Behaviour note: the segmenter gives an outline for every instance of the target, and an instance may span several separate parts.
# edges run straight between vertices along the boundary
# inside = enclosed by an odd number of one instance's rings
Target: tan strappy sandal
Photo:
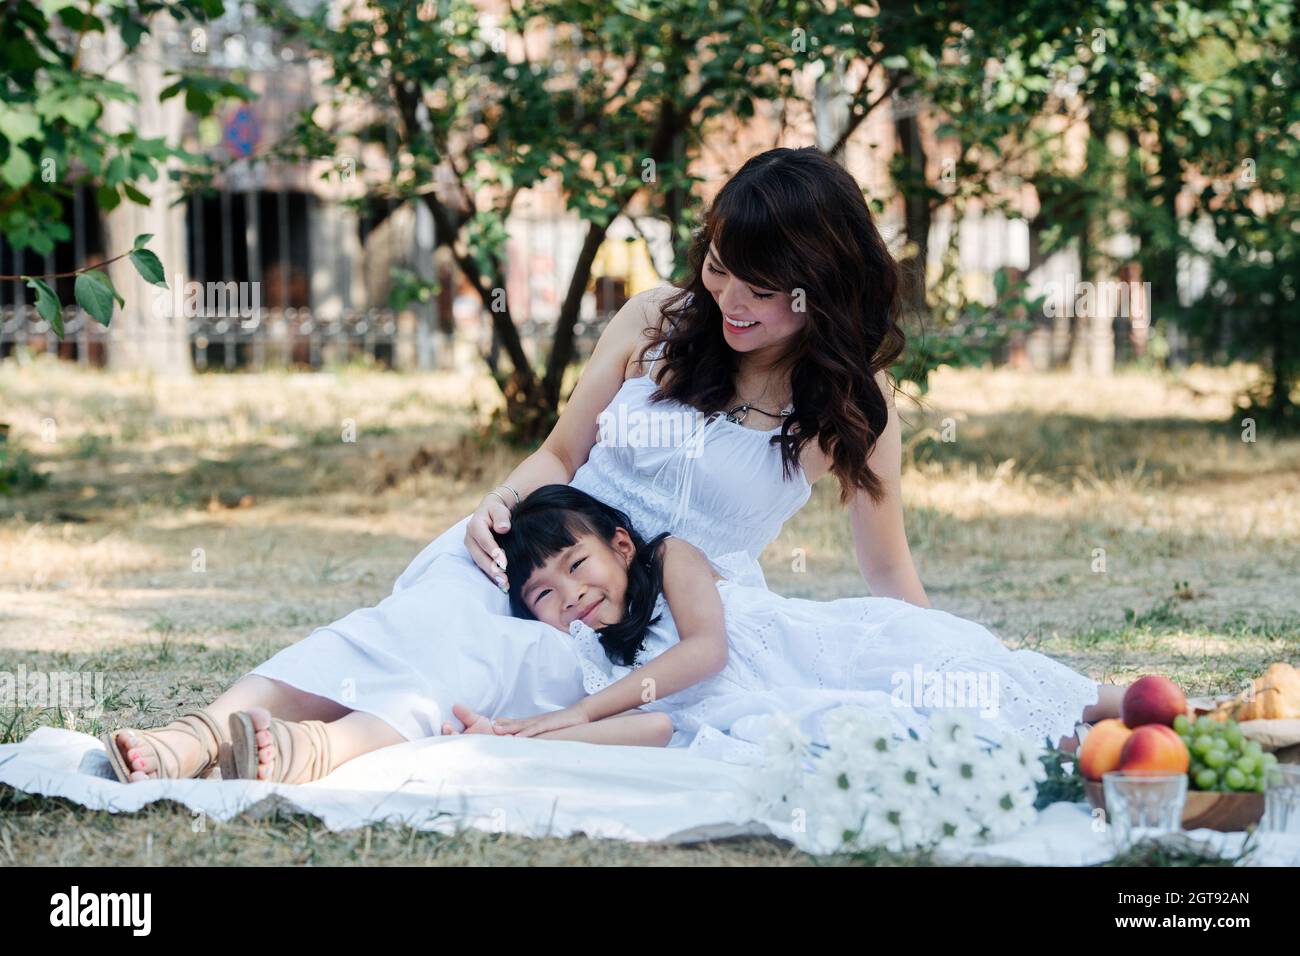
[[[333,769],[330,746],[324,722],[318,720],[286,721],[272,717],[269,728],[276,748],[276,756],[268,782],[307,783],[324,777]],[[258,751],[252,719],[247,712],[241,711],[230,715],[231,752],[234,773],[240,779],[258,779]]]
[[[116,740],[118,734],[131,733],[140,740],[139,746],[148,746],[153,748],[157,771],[150,779],[177,779],[204,778],[212,775],[213,770],[220,765],[224,778],[226,769],[234,770],[229,760],[230,740],[222,732],[218,721],[202,708],[185,712],[169,724],[148,732],[135,728],[122,728],[101,735],[100,739],[106,750],[115,774],[121,783],[129,783],[134,768],[129,765]],[[157,732],[163,730],[182,731],[191,735],[198,741],[203,760],[196,771],[189,774],[180,773],[181,760],[178,754]]]

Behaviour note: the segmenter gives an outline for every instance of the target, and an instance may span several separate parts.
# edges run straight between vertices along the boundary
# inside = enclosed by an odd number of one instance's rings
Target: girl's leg
[[[282,682],[247,674],[205,708],[222,729],[228,726],[229,715],[236,711],[262,707],[275,716],[287,720],[317,719],[331,721],[350,713],[349,709],[329,699],[307,693]],[[126,731],[114,737],[131,770],[131,781],[149,779],[159,770],[154,750]],[[198,768],[203,758],[200,742],[189,733],[164,726],[149,732],[161,735],[160,741],[173,749],[180,760],[182,772],[192,772]]]

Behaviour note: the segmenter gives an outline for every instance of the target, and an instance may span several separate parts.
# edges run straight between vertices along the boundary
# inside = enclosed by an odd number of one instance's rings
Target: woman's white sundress
[[[952,707],[976,719],[982,735],[993,741],[1015,733],[1037,744],[1070,735],[1084,707],[1098,699],[1096,682],[1033,650],[1010,650],[980,624],[940,611],[889,598],[846,598],[822,602],[783,597],[765,588],[757,563],[744,551],[710,558],[722,578],[716,585],[723,605],[729,652],[727,664],[718,675],[641,708],[670,713],[676,731],[671,745],[688,746],[705,755],[740,763],[762,763],[762,741],[776,712],[792,716],[816,740],[821,716],[829,709],[849,703],[890,719],[899,733],[929,734],[929,717]],[[599,634],[580,621],[571,622],[570,636],[581,653],[586,693],[594,694],[671,648],[679,640],[670,610],[662,593],[655,608],[663,618],[650,628],[633,667],[612,664],[599,642]]]
[[[512,618],[507,598],[473,562],[463,542],[468,515],[425,547],[398,578],[390,595],[373,607],[358,609],[289,646],[250,672],[380,717],[409,740],[439,734],[443,721],[455,722],[450,706],[458,702],[491,716],[525,716],[572,705],[583,696],[583,670],[574,644],[564,632],[537,621]],[[741,550],[755,559],[810,497],[811,489],[801,470],[784,480],[778,447],[769,443],[776,430],[763,432],[674,402],[649,403],[655,385],[650,377],[655,355],[642,376],[626,380],[600,418],[600,437],[570,484],[625,512],[646,539],[667,530],[712,556]]]

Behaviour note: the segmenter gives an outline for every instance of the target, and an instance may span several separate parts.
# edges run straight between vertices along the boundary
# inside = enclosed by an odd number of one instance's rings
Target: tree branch
[[[102,269],[119,260],[129,257],[132,253],[128,252],[116,256],[107,260],[70,271],[42,274],[0,275],[0,281],[14,281],[30,279],[38,279],[42,280],[49,279],[72,277],[93,270]]]

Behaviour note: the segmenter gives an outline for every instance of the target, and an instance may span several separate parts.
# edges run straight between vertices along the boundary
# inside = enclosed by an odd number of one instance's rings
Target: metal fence
[[[236,317],[195,317],[187,320],[193,367],[199,371],[258,371],[277,368],[316,369],[357,362],[399,371],[431,366],[445,368],[469,362],[475,365],[495,352],[492,335],[485,319],[482,336],[470,337],[461,332],[430,334],[420,328],[420,318],[412,312],[378,309],[359,311],[336,318],[316,318],[310,309],[270,309],[250,321]],[[64,306],[65,335],[62,342],[31,305],[0,307],[0,360],[20,349],[36,354],[52,354],[83,366],[105,366],[107,362],[110,332],[75,306]],[[546,357],[554,330],[553,323],[527,320],[516,324],[526,352],[535,363]],[[590,354],[609,314],[576,323],[575,344],[579,358]],[[431,349],[433,361],[420,361],[421,349]]]

